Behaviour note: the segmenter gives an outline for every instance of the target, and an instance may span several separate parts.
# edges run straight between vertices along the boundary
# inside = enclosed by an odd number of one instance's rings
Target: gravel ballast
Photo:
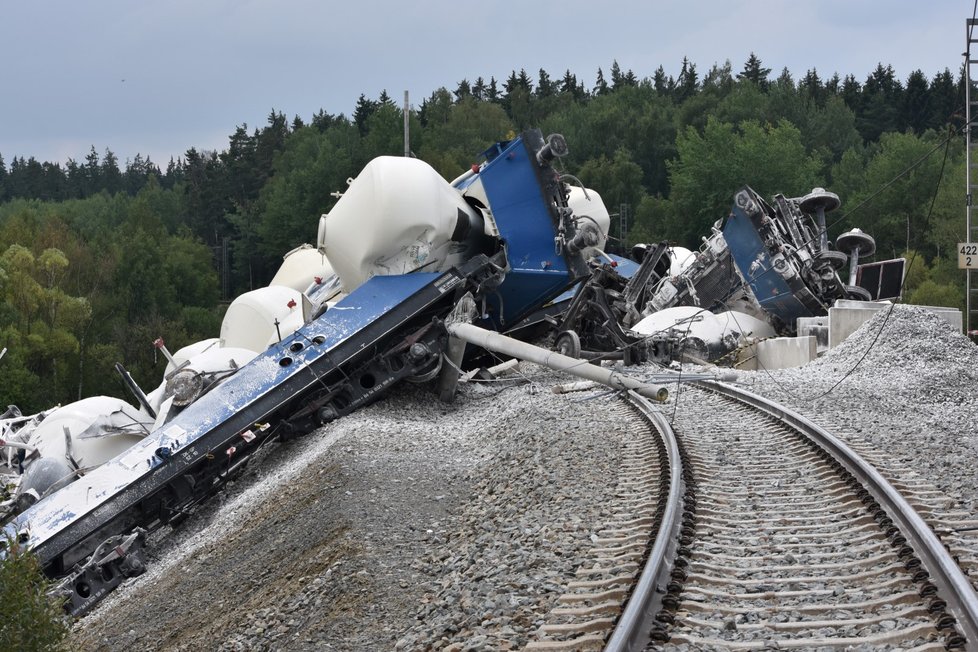
[[[180,527],[153,537],[150,571],[123,586],[76,626],[71,645],[79,649],[366,650],[516,650],[528,643],[581,562],[611,508],[626,427],[615,397],[599,391],[554,395],[549,388],[572,379],[525,364],[516,381],[463,385],[454,404],[440,404],[428,389],[402,384],[381,401],[296,441],[273,445],[239,480]],[[804,368],[739,373],[738,385],[787,404],[841,436],[909,467],[948,494],[948,505],[978,512],[978,431],[978,348],[931,313],[908,305],[881,311],[839,346]],[[674,390],[666,412],[681,408],[688,395]]]
[[[916,306],[897,304],[879,311],[843,342],[806,366],[790,369],[739,373],[739,385],[796,409],[839,436],[870,447],[893,460],[911,467],[919,476],[948,494],[962,509],[978,514],[978,471],[974,468],[978,453],[978,347],[934,313]]]
[[[496,650],[522,647],[550,609],[563,584],[574,574],[613,493],[623,428],[609,400],[579,403],[580,395],[555,396],[548,389],[562,378],[531,367],[535,382],[466,385],[453,405],[441,404],[426,390],[404,384],[383,400],[296,442],[277,446],[215,504],[156,542],[153,553],[160,558],[145,575],[118,590],[77,626],[72,645],[80,649],[133,649],[316,650],[419,649]]]

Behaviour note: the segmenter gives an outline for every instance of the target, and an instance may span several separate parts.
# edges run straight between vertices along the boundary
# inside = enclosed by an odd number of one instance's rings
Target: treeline
[[[844,208],[829,216],[833,235],[856,225],[876,236],[880,258],[894,257],[911,248],[921,251],[911,283],[920,301],[962,303],[961,276],[953,267],[953,247],[963,231],[963,142],[948,136],[963,123],[963,81],[946,70],[929,79],[918,70],[901,80],[882,63],[861,82],[851,75],[823,78],[813,69],[797,80],[785,69],[776,78],[753,54],[737,73],[728,62],[701,73],[686,59],[675,78],[661,68],[644,78],[613,63],[606,76],[599,68],[593,86],[566,70],[562,77],[515,71],[504,81],[478,78],[435,90],[409,115],[411,152],[451,179],[475,162],[488,145],[532,125],[565,135],[572,151],[562,166],[601,194],[613,213],[614,246],[666,238],[692,248],[727,211],[735,189],[747,183],[763,194],[801,195],[820,185],[839,193]],[[122,165],[111,151],[92,148],[84,162],[44,162],[18,156],[0,163],[0,341],[9,351],[0,363],[0,396],[27,409],[39,409],[85,395],[122,392],[111,364],[121,360],[147,389],[158,381],[162,364],[149,344],[161,334],[173,348],[218,333],[222,300],[267,283],[287,250],[315,238],[317,218],[335,203],[334,194],[375,155],[403,155],[403,109],[385,92],[373,100],[361,94],[350,117],[320,111],[306,120],[272,111],[261,128],[237,127],[222,152],[192,149],[163,167],[139,155]]]

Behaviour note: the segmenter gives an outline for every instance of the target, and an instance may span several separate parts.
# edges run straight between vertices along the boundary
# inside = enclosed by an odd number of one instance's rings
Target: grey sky
[[[797,78],[813,67],[824,78],[851,73],[862,82],[879,61],[893,66],[901,80],[918,67],[929,77],[948,67],[956,76],[965,46],[965,22],[973,12],[974,0],[632,0],[601,2],[576,0],[452,2],[441,0],[390,1],[240,0],[89,0],[0,0],[0,41],[5,55],[0,70],[0,153],[8,164],[15,155],[53,161],[82,160],[93,144],[100,154],[108,147],[124,162],[139,152],[162,166],[191,147],[223,150],[236,125],[261,126],[272,109],[308,120],[318,109],[351,115],[360,92],[375,99],[385,88],[398,103],[407,89],[415,106],[440,85],[452,89],[459,80],[494,76],[500,81],[522,67],[535,79],[540,68],[559,78],[567,68],[590,88],[600,66],[607,74],[613,60],[643,79],[661,65],[674,76],[686,55],[701,73],[729,58],[736,73],[753,50],[775,77],[784,66]]]

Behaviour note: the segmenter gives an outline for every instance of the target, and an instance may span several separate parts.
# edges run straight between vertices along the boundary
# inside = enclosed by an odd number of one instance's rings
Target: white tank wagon
[[[443,271],[469,258],[487,234],[484,213],[471,205],[429,165],[418,159],[385,156],[372,160],[350,184],[331,211],[320,218],[317,240],[318,250],[325,255],[338,276],[344,292],[351,292],[373,276],[399,275],[421,270],[432,272]]]

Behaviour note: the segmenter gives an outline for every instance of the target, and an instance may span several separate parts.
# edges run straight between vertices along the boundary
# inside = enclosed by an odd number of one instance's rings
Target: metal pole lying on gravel
[[[598,382],[616,389],[630,389],[645,397],[662,402],[668,397],[668,390],[660,385],[652,385],[590,363],[585,360],[574,358],[463,322],[448,322],[446,327],[450,335],[490,351],[510,356],[545,366],[556,371],[568,373],[579,377]]]

